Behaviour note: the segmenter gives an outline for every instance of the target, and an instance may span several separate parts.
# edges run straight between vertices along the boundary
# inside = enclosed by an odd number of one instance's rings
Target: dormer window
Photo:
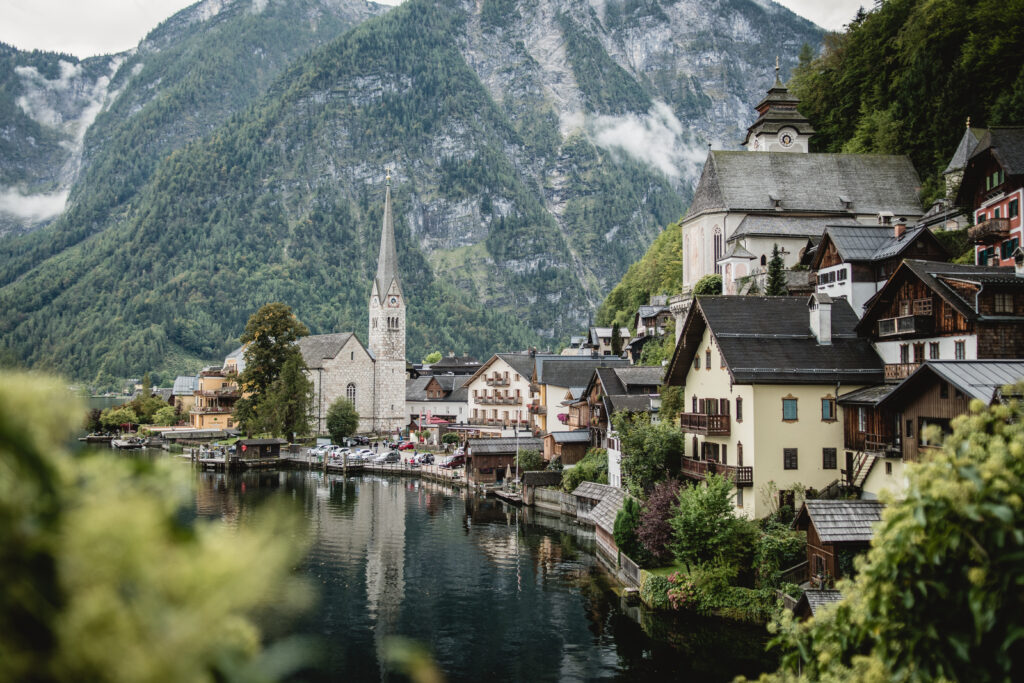
[[[893,212],[883,211],[878,213],[878,225],[888,225],[892,224]]]
[[[769,200],[772,206],[773,207],[778,210],[782,209],[781,202],[782,202],[781,197],[776,196],[772,194],[769,194]]]
[[[844,195],[840,195],[838,198],[841,205],[843,209],[848,210],[852,209],[852,200],[848,197]]]

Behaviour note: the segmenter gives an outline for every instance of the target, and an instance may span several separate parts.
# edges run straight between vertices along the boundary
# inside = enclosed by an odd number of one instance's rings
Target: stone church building
[[[314,386],[313,417],[314,429],[319,434],[326,433],[326,416],[332,402],[341,396],[353,402],[360,417],[358,432],[394,433],[405,426],[406,344],[406,306],[398,273],[396,244],[394,235],[389,174],[387,181],[383,222],[377,271],[372,286],[369,302],[369,349],[352,332],[308,336],[300,339],[298,343]]]

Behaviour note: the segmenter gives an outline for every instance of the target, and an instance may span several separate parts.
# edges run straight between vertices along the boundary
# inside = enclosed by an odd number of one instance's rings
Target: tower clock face
[[[392,306],[396,306],[398,305],[398,301],[397,297],[393,296],[391,296],[389,300],[389,305]]]
[[[779,142],[783,147],[788,148],[793,145],[794,139],[793,131],[789,129],[783,129],[779,134]]]

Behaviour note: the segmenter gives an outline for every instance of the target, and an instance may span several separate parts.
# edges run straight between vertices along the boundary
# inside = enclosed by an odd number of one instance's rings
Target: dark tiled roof
[[[589,443],[591,439],[589,429],[555,432],[551,432],[546,436],[550,436],[555,443]]]
[[[728,242],[734,242],[741,238],[752,236],[773,237],[820,237],[828,225],[857,225],[856,220],[833,217],[816,217],[754,214],[744,217],[733,233],[728,236]]]
[[[870,386],[840,395],[837,402],[842,405],[867,405],[876,406],[887,397],[899,386],[895,384],[882,384]]]
[[[572,493],[573,496],[596,500],[601,500],[613,487],[592,482],[582,482]]]
[[[886,399],[886,405],[898,405],[906,400],[913,400],[920,395],[922,387],[930,378],[937,377],[949,382],[970,398],[976,398],[989,405],[1000,396],[1002,387],[1015,384],[1024,379],[1024,359],[1012,360],[928,360],[909,377],[899,384]]]
[[[855,154],[780,153],[729,151],[711,151],[686,217],[692,217],[704,212],[721,210],[774,211],[776,207],[770,197],[779,198],[783,211],[804,211],[869,214],[892,210],[894,214],[917,217],[923,213],[919,198],[920,180],[909,158],[902,156]],[[844,207],[841,196],[852,202],[850,208]]]
[[[498,353],[497,356],[513,368],[518,374],[527,379],[532,377],[535,361],[534,357],[528,354],[512,353]]]
[[[241,445],[251,446],[264,445],[283,445],[289,443],[287,440],[278,438],[256,438],[252,439],[240,439],[237,443]]]
[[[311,369],[323,367],[323,361],[327,359],[334,359],[343,347],[353,335],[348,332],[318,335],[311,335],[300,338],[297,343],[307,367]]]
[[[1006,174],[1013,175],[1019,175],[1024,174],[1024,127],[992,127],[985,131],[971,155],[972,158],[990,150],[999,162]]]
[[[984,129],[974,128],[967,127],[949,163],[943,173],[948,173],[952,171],[961,170],[965,167],[968,160],[972,155],[985,131]]]
[[[528,471],[521,475],[522,482],[524,486],[560,486],[562,478],[562,471]]]
[[[806,529],[808,518],[812,522],[821,541],[825,543],[848,542],[866,542],[872,540],[874,533],[874,525],[881,520],[881,514],[885,507],[882,502],[870,500],[806,500],[793,523],[795,527]]]
[[[734,382],[741,384],[831,384],[838,381],[847,384],[870,384],[883,383],[882,362],[865,338],[858,338],[853,330],[858,321],[846,299],[833,300],[831,308],[832,344],[822,346],[811,333],[807,299],[800,297],[713,296],[698,298],[684,324],[684,334],[669,367],[678,382],[683,377],[702,336],[705,326],[709,327],[723,355]]]
[[[500,455],[505,454],[514,455],[518,446],[520,452],[528,450],[543,451],[543,440],[539,438],[528,437],[516,439],[515,437],[504,437],[500,438],[480,439],[469,439],[468,442],[471,454],[480,455]]]
[[[801,597],[800,602],[807,602],[809,610],[812,616],[816,615],[817,611],[821,606],[834,603],[841,601],[843,596],[840,591],[828,589],[806,589]],[[796,610],[799,611],[799,604]]]
[[[561,387],[586,386],[595,369],[627,366],[629,361],[616,357],[565,357],[559,356],[554,358],[539,358],[536,365],[538,383]]]
[[[431,364],[431,370],[436,374],[459,371],[463,373],[473,371],[482,364],[474,357],[467,355],[457,357],[452,355],[441,359],[441,360],[435,363]]]
[[[406,380],[406,401],[427,401],[426,390],[426,386],[432,378],[430,375]]]
[[[666,306],[641,305],[638,309],[638,315],[641,319],[652,318],[668,310]]]
[[[630,393],[630,387],[639,387],[662,386],[664,370],[659,366],[630,366],[615,369],[615,373],[621,382],[627,388],[627,393]]]
[[[605,394],[627,394],[626,389],[619,378],[619,375],[615,372],[613,368],[598,368],[595,370],[596,376],[600,381],[601,386]]]
[[[931,237],[931,233],[927,228],[921,227],[908,228],[902,239],[896,240],[892,226],[857,226],[830,226],[827,231],[828,237],[836,247],[844,261],[879,261],[897,255],[911,245],[919,237]]]
[[[627,395],[608,395],[604,397],[604,401],[606,410],[609,415],[618,412],[651,412],[651,397],[646,394],[637,395],[635,394]]]

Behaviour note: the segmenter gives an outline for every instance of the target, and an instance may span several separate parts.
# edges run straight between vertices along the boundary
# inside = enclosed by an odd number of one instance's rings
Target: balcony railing
[[[531,403],[528,407],[529,412],[535,414],[541,415],[546,414],[546,406],[539,404],[535,403]]]
[[[682,474],[689,477],[700,480],[706,479],[708,475],[715,474],[728,478],[737,486],[753,486],[753,468],[748,466],[741,466],[725,465],[709,460],[700,460],[684,457],[682,461]]]
[[[194,406],[190,409],[190,413],[197,414],[229,414],[233,411],[231,407],[217,406]]]
[[[203,397],[220,398],[237,398],[239,395],[239,391],[235,387],[230,389],[208,390],[197,390],[194,394]]]
[[[490,377],[485,379],[487,386],[507,386],[510,384],[510,380],[507,378],[495,376],[496,377]]]
[[[969,231],[968,235],[971,240],[978,243],[988,243],[1002,240],[1010,236],[1010,218],[991,218],[973,226]]]
[[[896,381],[900,381],[907,378],[920,367],[920,363],[892,363],[884,365],[884,378],[887,382]]]
[[[712,415],[701,413],[680,413],[680,426],[683,432],[708,436],[728,436],[731,432],[730,416],[722,414]]]
[[[496,405],[514,405],[519,403],[519,399],[515,397],[485,396],[480,396],[475,399],[477,403],[481,404]]]
[[[891,436],[867,433],[864,439],[864,447],[866,451],[885,453],[899,450],[895,441],[895,437]]]
[[[932,316],[922,315],[907,315],[892,318],[882,319],[878,320],[878,333],[880,337],[892,336],[910,334],[931,334],[934,328],[934,322]]]
[[[474,426],[482,426],[503,427],[508,428],[518,423],[514,418],[505,419],[499,418],[492,418],[472,417],[467,420],[467,424]],[[527,426],[527,420],[523,419],[518,421],[519,426]]]

